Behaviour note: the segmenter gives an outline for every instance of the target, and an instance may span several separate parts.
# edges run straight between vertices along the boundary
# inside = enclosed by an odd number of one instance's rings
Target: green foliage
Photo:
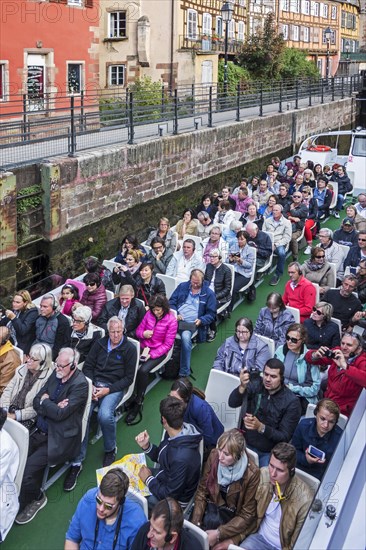
[[[255,79],[272,79],[279,78],[280,74],[281,60],[281,55],[285,48],[285,42],[282,34],[278,34],[275,25],[275,17],[273,13],[269,13],[265,19],[263,29],[257,30],[255,34],[250,35],[244,44],[242,52],[238,56],[238,61],[241,66],[248,70],[251,76]]]
[[[109,98],[101,98],[99,102],[100,120],[103,125],[108,125],[119,124],[126,121],[120,119],[125,119],[127,115],[126,112],[125,100],[119,97],[113,97]]]
[[[236,93],[238,84],[240,84],[241,88],[245,87],[250,79],[250,75],[248,71],[244,68],[229,61],[227,69],[228,83],[228,95],[235,95]],[[218,81],[220,85],[221,91],[224,80],[224,60],[220,60],[218,66]]]
[[[307,52],[292,48],[286,48],[283,52],[281,58],[281,65],[280,74],[282,79],[313,78],[319,78],[319,71],[315,63],[307,59]]]
[[[133,93],[134,114],[136,121],[157,119],[161,118],[162,88],[162,83],[152,81],[151,77],[145,76],[144,77],[136,79],[133,84],[129,87],[129,91]],[[165,104],[169,101],[166,96],[164,99]]]
[[[18,199],[17,200],[17,212],[20,213],[26,212],[37,208],[42,205],[42,189],[40,185],[34,185],[21,189],[17,194]],[[30,194],[32,196],[26,196]],[[20,197],[24,196],[24,198]]]

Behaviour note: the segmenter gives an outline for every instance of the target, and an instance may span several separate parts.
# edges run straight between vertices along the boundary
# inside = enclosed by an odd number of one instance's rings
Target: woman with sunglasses
[[[148,304],[151,297],[160,294],[165,296],[166,292],[165,285],[163,281],[155,276],[153,272],[154,267],[152,262],[148,262],[146,261],[141,264],[140,268],[135,280],[136,292],[136,297],[143,301],[146,307],[148,307]]]
[[[80,301],[81,304],[89,307],[92,311],[92,321],[96,322],[98,318],[101,313],[103,308],[107,301],[106,291],[104,285],[102,284],[100,276],[96,273],[88,273],[83,279],[84,284],[86,285],[86,289],[84,292]]]
[[[325,252],[321,247],[317,246],[311,249],[311,254],[310,259],[305,261],[305,262],[301,267],[302,273],[310,282],[318,284],[320,288],[319,291],[321,296],[330,288],[335,286],[334,273],[331,266],[325,257]]]
[[[320,387],[320,371],[318,367],[309,365],[304,358],[308,350],[305,343],[307,338],[307,332],[303,325],[298,323],[293,323],[288,329],[286,335],[286,343],[278,348],[275,353],[275,357],[284,363],[285,367],[284,377],[285,383],[289,389],[299,397],[302,409],[302,414],[305,414],[308,403],[316,403],[318,399],[318,394]]]
[[[6,408],[8,417],[13,419],[25,425],[28,429],[32,429],[35,424],[36,418],[36,413],[33,407],[33,400],[53,371],[52,354],[51,348],[46,344],[34,344],[31,348],[28,355],[25,356],[25,362],[17,368],[13,377],[7,385],[0,399],[0,406]]]
[[[312,188],[308,185],[304,185],[302,192],[302,203],[306,205],[308,209],[308,216],[305,222],[304,236],[307,242],[307,246],[304,251],[306,255],[311,253],[313,239],[316,235],[317,229],[317,220],[318,208],[317,201],[313,198],[312,193]]]
[[[338,324],[331,320],[333,313],[333,306],[327,302],[321,301],[313,306],[313,311],[309,319],[304,320],[304,326],[307,331],[307,346],[312,349],[317,349],[322,346],[326,346],[330,348],[340,345],[340,332]]]
[[[77,350],[80,355],[79,361],[80,363],[84,362],[89,352],[96,340],[102,337],[102,330],[98,327],[91,324],[92,316],[92,312],[89,306],[80,305],[75,308],[72,314],[72,330],[70,347]]]
[[[25,290],[19,290],[14,296],[12,302],[12,309],[5,309],[3,316],[0,320],[0,326],[7,326],[14,345],[22,349],[25,354],[29,353],[30,347],[36,338],[35,327],[38,316],[38,309],[32,302],[29,292]]]

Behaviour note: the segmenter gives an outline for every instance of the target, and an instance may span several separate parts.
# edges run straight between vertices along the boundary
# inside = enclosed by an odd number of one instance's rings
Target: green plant
[[[236,95],[237,89],[239,83],[241,88],[246,86],[250,80],[250,76],[249,71],[242,67],[230,61],[229,60],[227,70],[227,78],[228,84],[227,89],[228,95]],[[220,59],[218,66],[218,81],[220,85],[220,91],[224,90],[223,89],[224,77],[224,61]]]
[[[281,57],[281,62],[280,75],[282,79],[312,78],[319,78],[319,71],[314,62],[307,59],[307,52],[292,48],[285,48]]]
[[[17,194],[17,213],[21,213],[29,211],[37,208],[42,205],[42,189],[40,185],[34,185],[21,189]]]
[[[136,122],[144,120],[150,120],[159,119],[161,116],[162,92],[162,83],[152,81],[151,77],[145,76],[144,77],[136,79],[129,89],[132,94],[134,107],[134,115]],[[169,101],[168,97],[164,96],[164,105]]]
[[[125,100],[119,97],[111,97],[109,98],[101,98],[99,101],[100,121],[106,125],[121,124],[122,120],[126,118],[126,111]]]

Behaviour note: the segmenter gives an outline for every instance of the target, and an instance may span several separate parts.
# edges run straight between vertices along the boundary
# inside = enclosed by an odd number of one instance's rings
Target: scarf
[[[222,466],[219,462],[218,467],[218,485],[226,487],[235,481],[242,479],[246,470],[248,463],[248,458],[245,452],[232,466]]]
[[[307,266],[310,270],[314,272],[319,270],[323,268],[324,266],[324,264],[318,264],[309,260],[305,262]]]
[[[4,344],[0,346],[0,356],[4,355],[5,354],[13,349],[13,347],[12,343],[8,340],[8,341],[4,343]]]
[[[26,397],[32,387],[38,379],[42,371],[38,370],[34,375],[29,371],[27,371],[22,388],[20,390],[17,394],[14,395],[13,399],[9,408],[11,408],[15,411],[24,409]]]

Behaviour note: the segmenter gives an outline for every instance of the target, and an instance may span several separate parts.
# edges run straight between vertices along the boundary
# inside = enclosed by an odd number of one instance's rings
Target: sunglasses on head
[[[315,307],[314,307],[312,308],[313,312],[318,313],[316,314],[321,315],[324,313]]]
[[[286,337],[286,340],[292,342],[292,343],[296,344],[301,340],[299,339],[294,337],[290,337],[288,334]]]

